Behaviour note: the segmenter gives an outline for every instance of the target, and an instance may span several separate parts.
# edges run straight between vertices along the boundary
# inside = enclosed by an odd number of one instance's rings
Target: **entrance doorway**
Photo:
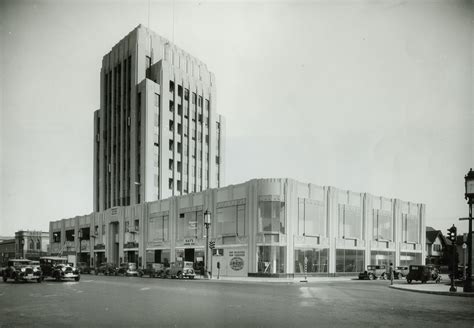
[[[134,263],[136,263],[138,266],[138,251],[125,251],[125,262]]]
[[[195,258],[195,249],[193,248],[186,248],[184,254],[184,261],[194,262]]]

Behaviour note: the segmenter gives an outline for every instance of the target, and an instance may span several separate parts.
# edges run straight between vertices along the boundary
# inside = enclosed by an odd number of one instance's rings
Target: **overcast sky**
[[[203,1],[150,2],[150,28],[202,60],[217,77],[217,111],[226,117],[226,184],[234,184],[261,177],[288,177],[321,185],[327,185],[427,204],[427,224],[444,231],[454,223],[462,231],[467,231],[467,222],[460,223],[457,218],[469,215],[464,197],[464,176],[474,164],[472,38],[473,9],[470,1],[425,2],[409,1],[298,1],[213,2]],[[1,116],[0,235],[12,235],[19,229],[49,229],[49,221],[92,213],[93,113],[99,106],[99,78],[102,56],[138,24],[148,25],[148,1],[0,1],[0,78]]]

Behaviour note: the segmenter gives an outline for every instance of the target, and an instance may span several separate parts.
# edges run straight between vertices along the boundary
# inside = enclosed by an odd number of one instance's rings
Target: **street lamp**
[[[468,250],[468,262],[467,266],[466,277],[464,287],[464,292],[472,292],[472,219],[473,221],[472,214],[472,206],[474,202],[474,172],[471,168],[465,177],[465,199],[468,200],[469,210],[469,224],[467,244]]]
[[[207,280],[209,278],[208,271],[208,265],[207,267],[208,259],[209,239],[209,227],[211,224],[211,213],[207,208],[206,211],[204,213],[204,223],[206,230],[206,243],[205,250],[206,248],[205,257],[205,272],[204,276]]]
[[[77,261],[77,259],[76,258],[76,263],[79,262],[83,262],[81,260],[81,244],[83,236],[83,232],[81,227],[78,232],[79,244],[79,261]]]
[[[20,241],[21,253],[21,258],[24,258],[24,246],[25,242],[23,236]]]

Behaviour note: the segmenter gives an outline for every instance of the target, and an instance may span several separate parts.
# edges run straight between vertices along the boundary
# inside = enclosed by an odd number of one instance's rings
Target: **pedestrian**
[[[390,263],[389,271],[390,275],[390,279],[391,281],[390,285],[393,285],[394,276],[393,263]]]

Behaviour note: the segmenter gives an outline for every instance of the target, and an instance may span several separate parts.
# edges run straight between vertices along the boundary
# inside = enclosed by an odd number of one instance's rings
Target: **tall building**
[[[101,75],[100,109],[94,112],[94,211],[102,211],[112,207],[132,205],[222,186],[224,173],[224,139],[225,123],[223,117],[216,113],[216,86],[214,74],[209,72],[205,64],[147,28],[140,25],[118,43],[103,57]]]

